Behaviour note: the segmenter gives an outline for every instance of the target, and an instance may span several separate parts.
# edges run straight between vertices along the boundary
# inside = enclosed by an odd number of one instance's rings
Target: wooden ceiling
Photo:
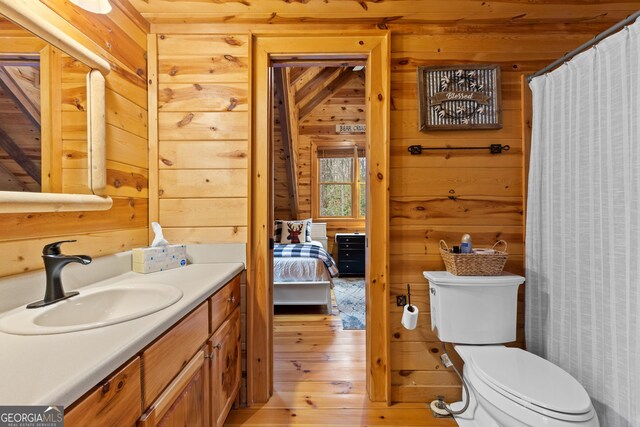
[[[133,6],[151,23],[199,23],[252,24],[279,24],[298,25],[302,28],[312,23],[331,25],[347,25],[374,26],[380,28],[408,24],[412,25],[493,24],[505,25],[540,24],[578,24],[582,23],[607,25],[619,21],[640,7],[638,1],[550,0],[503,0],[495,1],[459,0],[264,0],[130,0]]]

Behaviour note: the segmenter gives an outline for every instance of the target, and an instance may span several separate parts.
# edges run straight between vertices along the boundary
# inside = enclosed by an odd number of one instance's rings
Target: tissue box
[[[149,273],[171,269],[181,267],[187,265],[186,249],[185,245],[174,244],[165,246],[144,248],[136,248],[132,250],[132,268],[134,272],[143,273]]]

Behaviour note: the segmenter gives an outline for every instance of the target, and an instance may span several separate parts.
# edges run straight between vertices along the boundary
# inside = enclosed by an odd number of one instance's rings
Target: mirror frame
[[[26,192],[0,191],[0,213],[60,212],[69,211],[107,210],[112,207],[112,200],[109,196],[101,197],[106,187],[105,85],[104,76],[110,72],[109,63],[48,21],[44,18],[45,14],[40,12],[45,6],[38,1],[37,4],[29,0],[0,0],[0,14],[26,29],[59,49],[81,61],[92,69],[87,75],[88,175],[88,187],[93,194],[32,193]]]

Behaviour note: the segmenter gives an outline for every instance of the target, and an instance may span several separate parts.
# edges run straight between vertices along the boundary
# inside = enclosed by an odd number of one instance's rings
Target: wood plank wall
[[[158,165],[158,193],[150,195],[150,203],[155,204],[158,220],[163,226],[165,236],[171,241],[183,243],[246,243],[248,218],[248,143],[249,39],[248,35],[213,35],[193,36],[160,34],[154,39],[159,57],[149,59],[157,62],[157,112],[158,134],[157,148],[149,153],[157,153],[157,157],[149,159]],[[242,373],[241,401],[246,403],[246,306],[246,273],[242,273],[242,300]]]
[[[44,244],[55,240],[78,239],[77,243],[66,246],[66,252],[101,256],[148,244],[148,221],[147,176],[148,166],[147,143],[146,34],[149,30],[148,24],[126,0],[112,0],[113,10],[109,15],[97,15],[86,12],[63,0],[31,0],[41,10],[43,17],[110,62],[112,71],[106,78],[107,167],[108,187],[106,193],[114,198],[113,209],[102,212],[0,214],[0,249],[5,255],[0,261],[0,277],[42,268],[41,251]],[[66,175],[69,181],[85,183],[86,170],[72,167],[86,161],[86,144],[66,141],[60,162],[71,168]],[[67,97],[62,110],[68,110],[69,92],[64,90],[61,97]]]
[[[186,243],[217,242],[247,242],[248,152],[248,139],[249,125],[247,96],[249,75],[248,66],[249,38],[246,34],[200,35],[195,36],[161,34],[157,36],[158,54],[158,158],[149,160],[158,164],[158,195],[153,195],[152,202],[159,203],[159,220],[165,229],[168,240]]]
[[[458,243],[463,233],[470,233],[476,246],[488,246],[500,239],[508,240],[510,255],[506,270],[519,274],[523,274],[523,195],[521,99],[520,79],[522,75],[534,71],[589,38],[592,34],[554,35],[524,34],[506,27],[478,33],[422,34],[395,34],[392,38],[392,86],[391,184],[391,299],[391,346],[392,400],[407,402],[429,401],[441,394],[449,401],[460,398],[459,380],[451,371],[444,370],[440,364],[441,344],[431,330],[428,288],[421,271],[444,269],[438,250],[438,241],[443,238],[450,245]],[[418,126],[416,67],[420,65],[443,65],[456,63],[497,63],[501,65],[504,128],[500,130],[420,132]],[[485,151],[455,151],[411,156],[406,148],[413,144],[439,147],[471,146],[484,147],[492,143],[509,144],[512,150],[500,155],[492,155]],[[406,295],[406,285],[411,284],[412,296],[422,314],[417,328],[411,332],[399,325],[403,310],[395,305],[396,295]],[[519,305],[517,345],[523,346],[523,300],[521,291]]]
[[[390,319],[392,332],[391,355],[392,400],[410,402],[427,402],[442,394],[449,400],[460,396],[458,379],[439,365],[440,344],[430,329],[428,291],[421,271],[444,269],[436,247],[441,238],[453,244],[464,233],[472,233],[475,245],[488,245],[500,238],[509,241],[510,258],[506,270],[523,273],[523,138],[521,77],[545,66],[637,9],[640,2],[621,3],[607,0],[585,3],[556,1],[524,2],[517,1],[483,2],[464,0],[453,2],[426,0],[383,2],[352,1],[316,2],[285,2],[279,1],[197,3],[198,13],[193,13],[193,1],[130,0],[152,23],[152,32],[159,34],[159,44],[172,39],[181,40],[166,51],[180,54],[181,63],[160,57],[160,67],[167,81],[196,84],[219,83],[218,76],[240,70],[241,81],[228,78],[224,82],[245,82],[249,77],[244,66],[247,48],[214,41],[226,36],[243,41],[250,31],[290,33],[318,30],[371,29],[391,29],[392,54],[391,169],[391,278]],[[418,132],[416,66],[492,62],[501,65],[504,126],[502,130],[476,131]],[[172,236],[187,241],[246,241],[243,196],[230,166],[233,157],[211,166],[200,144],[189,143],[185,161],[194,169],[225,170],[222,182],[234,182],[226,196],[210,192],[202,181],[204,174],[189,181],[193,186],[183,199],[161,200],[161,215],[175,223]],[[220,127],[225,135],[221,146],[207,141],[213,153],[244,150],[249,126],[239,112],[202,114],[191,105],[175,113],[161,112],[162,128],[171,138],[195,141],[212,135],[206,126]],[[484,146],[496,142],[510,145],[511,151],[495,157],[485,152],[448,152],[410,156],[406,146],[416,144],[444,147],[465,145]],[[400,326],[401,309],[395,306],[395,296],[405,293],[407,282],[412,285],[413,300],[422,313],[417,330],[407,331]],[[523,299],[520,295],[517,344],[523,344]],[[238,61],[223,62],[221,52],[208,52],[209,45],[222,47]],[[217,209],[236,210],[233,221]]]

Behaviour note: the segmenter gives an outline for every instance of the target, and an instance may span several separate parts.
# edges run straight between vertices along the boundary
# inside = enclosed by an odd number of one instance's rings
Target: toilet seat
[[[576,421],[589,419],[593,416],[590,398],[582,386],[570,375],[559,367],[544,359],[520,349],[501,346],[457,346],[456,349],[476,375],[482,382],[496,392],[512,401],[533,411],[552,418],[570,421]]]

